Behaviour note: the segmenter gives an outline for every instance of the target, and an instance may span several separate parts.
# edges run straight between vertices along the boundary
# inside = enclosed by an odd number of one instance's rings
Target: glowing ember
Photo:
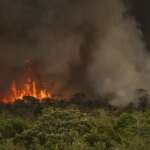
[[[51,98],[52,97],[50,93],[46,90],[38,87],[35,81],[30,79],[27,79],[20,88],[18,88],[15,81],[12,82],[10,89],[7,96],[5,96],[2,100],[3,103],[12,103],[16,101],[17,99],[21,99],[25,96],[31,96],[40,100],[47,98]]]

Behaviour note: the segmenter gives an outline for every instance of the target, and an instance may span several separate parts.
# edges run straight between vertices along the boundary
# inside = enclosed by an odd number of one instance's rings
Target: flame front
[[[49,98],[53,97],[51,96],[51,92],[50,94],[46,89],[39,88],[37,85],[36,81],[29,79],[28,80],[27,79],[19,89],[17,86],[16,81],[13,81],[6,97],[5,95],[3,99],[2,97],[2,102],[5,103],[13,103],[17,100],[19,99],[23,99],[24,96],[31,96],[40,100],[41,101],[43,100],[41,99]]]

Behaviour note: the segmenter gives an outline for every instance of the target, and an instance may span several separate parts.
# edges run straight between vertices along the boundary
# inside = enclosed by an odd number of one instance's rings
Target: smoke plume
[[[9,85],[11,80],[18,78],[18,73],[24,65],[24,63],[28,58],[39,63],[41,67],[41,71],[48,79],[48,83],[52,88],[55,93],[71,93],[82,92],[97,96],[101,96],[109,94],[115,94],[111,101],[111,104],[117,106],[124,106],[136,100],[136,89],[144,89],[149,90],[149,85],[150,81],[149,76],[150,69],[148,52],[146,50],[141,31],[133,16],[131,16],[123,0],[72,0],[35,0],[17,0],[12,2],[11,0],[0,0],[0,7],[0,65],[1,69],[0,80],[1,90],[4,89]]]

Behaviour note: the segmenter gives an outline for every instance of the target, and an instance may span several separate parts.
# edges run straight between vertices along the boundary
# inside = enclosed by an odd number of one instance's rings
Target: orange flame
[[[24,96],[31,96],[40,100],[41,101],[43,100],[41,99],[50,98],[52,97],[51,93],[50,93],[45,89],[40,88],[38,87],[36,82],[35,80],[27,79],[20,88],[18,88],[16,83],[14,80],[12,83],[9,91],[7,96],[5,96],[2,100],[3,103],[13,103],[17,100],[19,99],[23,99]]]

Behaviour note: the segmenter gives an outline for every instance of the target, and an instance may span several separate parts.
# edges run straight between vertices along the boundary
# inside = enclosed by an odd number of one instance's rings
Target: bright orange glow
[[[22,86],[20,87],[21,88],[17,87],[16,81],[13,81],[9,90],[7,96],[3,97],[1,102],[6,103],[13,103],[17,100],[19,99],[23,99],[24,96],[31,96],[40,100],[41,101],[43,100],[41,99],[49,98],[53,97],[51,96],[51,92],[50,94],[46,89],[39,88],[37,85],[36,81],[32,80],[29,77],[27,80],[23,82]]]

